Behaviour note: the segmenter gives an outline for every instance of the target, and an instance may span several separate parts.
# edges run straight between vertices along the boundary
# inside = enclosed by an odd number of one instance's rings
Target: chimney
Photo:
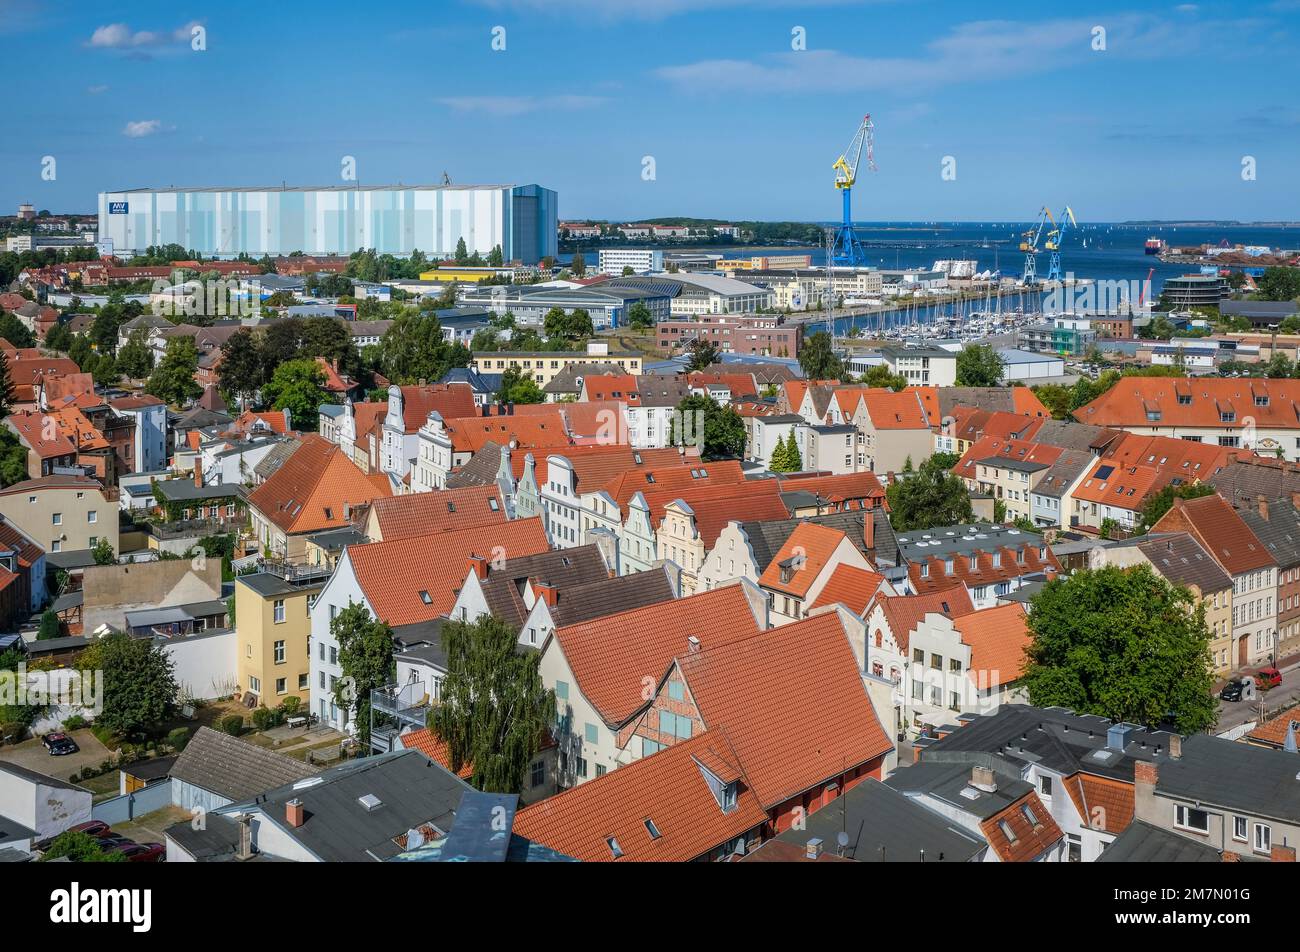
[[[1263,520],[1267,522],[1269,519],[1269,506],[1267,498],[1263,494],[1259,494],[1256,500],[1258,513]]]
[[[864,513],[863,538],[865,548],[869,551],[874,551],[874,510],[869,510]]]
[[[552,583],[540,581],[535,581],[534,586],[538,598],[549,606],[554,607],[558,601],[558,590]]]
[[[203,486],[203,469],[201,457],[196,456],[194,463],[194,483],[197,488],[201,489]]]
[[[823,839],[816,837],[807,840],[805,857],[807,860],[814,861],[820,858],[823,851]]]
[[[239,839],[237,855],[237,859],[242,860],[251,859],[253,855],[251,825],[251,815],[243,814],[237,818],[239,829]]]
[[[1276,844],[1271,847],[1270,854],[1270,861],[1276,863],[1295,863],[1297,860],[1297,854],[1295,846],[1289,846]]]
[[[469,570],[473,572],[480,580],[486,579],[488,575],[488,563],[486,558],[472,553],[467,560]]]
[[[1182,756],[1182,736],[1175,734],[1170,736],[1169,747],[1169,755],[1172,760],[1180,760]]]
[[[976,766],[972,768],[970,785],[976,789],[988,793],[993,793],[997,791],[997,786],[994,772],[990,767]]]
[[[305,821],[304,808],[301,800],[296,797],[286,802],[286,821],[289,826],[293,828],[298,828],[302,826]]]
[[[1135,787],[1140,788],[1146,787],[1153,791],[1158,781],[1158,767],[1153,763],[1140,761],[1134,764],[1134,779]]]

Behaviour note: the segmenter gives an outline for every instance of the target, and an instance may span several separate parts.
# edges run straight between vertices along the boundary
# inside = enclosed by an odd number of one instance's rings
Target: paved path
[[[99,741],[88,728],[70,732],[80,749],[77,753],[53,757],[44,747],[39,738],[34,738],[11,747],[0,748],[0,759],[65,781],[88,765],[97,766],[105,761],[114,759],[114,754]]]

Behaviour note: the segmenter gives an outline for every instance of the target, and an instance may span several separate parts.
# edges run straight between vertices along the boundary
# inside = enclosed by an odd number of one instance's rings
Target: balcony
[[[327,563],[315,564],[279,558],[259,558],[258,563],[260,570],[276,576],[293,585],[308,585],[324,581],[332,574],[333,570]]]
[[[413,681],[404,685],[392,684],[371,691],[371,748],[377,752],[385,752],[393,749],[395,739],[408,727],[417,729],[425,727],[432,703],[424,683],[420,681]]]

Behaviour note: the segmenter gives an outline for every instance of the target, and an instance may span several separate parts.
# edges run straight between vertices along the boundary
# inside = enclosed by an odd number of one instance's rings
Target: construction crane
[[[1022,284],[1027,285],[1037,284],[1036,261],[1040,243],[1047,222],[1051,221],[1054,227],[1056,223],[1052,217],[1049,209],[1045,206],[1041,209],[1036,227],[1025,231],[1022,235],[1020,250],[1025,253],[1025,261]]]
[[[1077,227],[1077,222],[1071,208],[1067,206],[1062,214],[1060,223],[1055,230],[1049,233],[1044,246],[1051,253],[1049,269],[1047,276],[1048,281],[1062,281],[1064,277],[1061,267],[1061,250],[1070,226]]]
[[[865,253],[854,229],[851,208],[851,190],[856,181],[862,153],[865,147],[868,169],[876,171],[874,160],[874,126],[869,113],[863,119],[849,146],[833,165],[835,173],[835,187],[842,192],[842,222],[834,237],[831,253],[831,262],[836,266],[859,267],[867,264]]]

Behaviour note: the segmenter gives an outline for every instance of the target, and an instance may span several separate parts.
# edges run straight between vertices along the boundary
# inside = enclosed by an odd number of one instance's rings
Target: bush
[[[254,728],[262,732],[277,725],[279,721],[277,713],[266,707],[262,706],[254,710],[252,714],[252,721]]]
[[[295,715],[300,711],[302,704],[300,697],[296,695],[290,695],[280,704],[278,709],[283,718],[287,718]]]
[[[234,714],[223,717],[219,722],[219,726],[222,731],[233,736],[238,736],[243,732],[245,725],[244,719],[242,715]]]
[[[179,727],[169,732],[166,739],[168,745],[178,752],[182,751],[188,742],[190,734],[189,728],[183,727]]]
[[[18,743],[23,739],[28,729],[26,723],[19,721],[5,721],[0,723],[0,742],[7,742]]]
[[[41,858],[42,862],[64,857],[73,862],[126,862],[127,858],[121,853],[105,853],[97,839],[83,832],[69,830],[57,835]]]
[[[83,728],[88,724],[86,718],[81,715],[73,715],[65,720],[62,727],[66,731],[71,731]]]

